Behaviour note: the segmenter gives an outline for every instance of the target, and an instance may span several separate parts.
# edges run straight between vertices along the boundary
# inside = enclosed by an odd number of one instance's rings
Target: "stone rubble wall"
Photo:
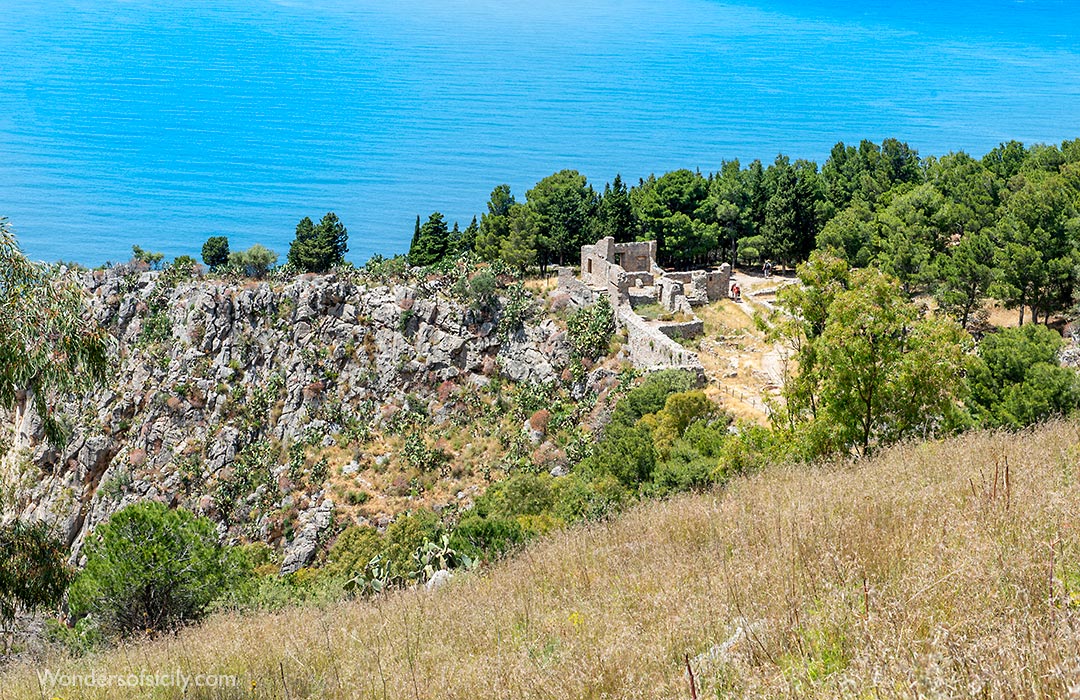
[[[704,378],[704,370],[697,353],[684,347],[666,335],[657,327],[651,325],[639,316],[627,304],[617,308],[616,316],[619,326],[625,330],[627,335],[626,348],[629,356],[634,366],[645,370],[668,369],[685,369],[696,373]]]
[[[614,253],[616,257],[613,261],[618,263],[627,273],[651,273],[655,267],[657,248],[657,241],[647,241],[643,242],[631,242],[614,244]]]
[[[567,294],[573,304],[579,308],[592,305],[596,302],[596,293],[583,282],[576,277],[572,268],[566,267],[558,267],[557,272],[558,286],[559,290]]]
[[[680,323],[662,323],[657,326],[657,329],[666,336],[673,339],[681,338],[688,339],[692,339],[700,336],[704,334],[704,322],[698,318],[694,320]]]

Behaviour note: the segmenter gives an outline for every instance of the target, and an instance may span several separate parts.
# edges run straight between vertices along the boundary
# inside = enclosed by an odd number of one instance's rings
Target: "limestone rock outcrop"
[[[487,382],[495,373],[515,382],[553,382],[569,357],[564,332],[551,320],[499,333],[499,307],[479,313],[434,284],[375,281],[360,275],[307,275],[284,281],[228,281],[206,278],[171,280],[169,274],[122,267],[85,273],[93,316],[110,331],[111,380],[90,396],[70,401],[64,412],[71,420],[74,436],[62,451],[43,443],[39,417],[24,407],[0,436],[4,518],[20,516],[54,522],[77,558],[82,542],[95,525],[126,504],[146,498],[191,508],[217,520],[224,538],[275,540],[283,547],[288,569],[309,564],[321,531],[332,522],[333,507],[318,478],[291,479],[286,465],[258,453],[271,443],[282,450],[294,441],[330,441],[347,429],[377,425],[390,407],[431,400],[443,383]],[[264,514],[289,507],[299,513],[290,534],[275,533]],[[248,491],[252,469],[262,469],[258,488]]]

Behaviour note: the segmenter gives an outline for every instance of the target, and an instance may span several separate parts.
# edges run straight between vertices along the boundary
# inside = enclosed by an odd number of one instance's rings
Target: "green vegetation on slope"
[[[1058,422],[1026,433],[972,433],[943,442],[893,448],[870,459],[813,468],[778,468],[735,480],[723,491],[645,503],[613,521],[561,531],[489,571],[459,575],[441,590],[410,589],[356,602],[292,608],[273,615],[223,614],[178,634],[73,660],[62,656],[8,668],[0,678],[7,697],[17,700],[42,697],[37,672],[123,674],[163,669],[236,676],[237,690],[189,688],[187,698],[257,697],[267,699],[544,697],[568,698],[690,697],[687,657],[702,697],[1001,697],[1060,698],[1080,681],[1074,662],[1080,626],[1080,535],[1069,524],[1080,492],[1077,424]],[[145,688],[45,688],[70,700],[144,698]],[[159,688],[154,697],[180,698],[180,689]]]

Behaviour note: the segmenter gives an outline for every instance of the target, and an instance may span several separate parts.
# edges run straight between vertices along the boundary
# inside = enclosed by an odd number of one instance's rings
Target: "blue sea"
[[[1080,4],[1066,0],[894,1],[874,0],[651,0],[0,0],[0,216],[8,216],[26,252],[35,258],[97,264],[128,259],[133,244],[168,254],[197,254],[208,235],[228,235],[234,249],[260,242],[284,254],[299,218],[335,211],[350,230],[350,260],[406,251],[415,218],[437,210],[464,226],[483,210],[493,185],[508,182],[520,200],[537,180],[562,168],[579,169],[599,188],[618,172],[628,181],[682,167],[713,171],[726,159],[771,161],[779,153],[823,162],[834,142],[899,137],[928,155],[962,149],[980,155],[1002,141],[1055,142],[1080,136]]]

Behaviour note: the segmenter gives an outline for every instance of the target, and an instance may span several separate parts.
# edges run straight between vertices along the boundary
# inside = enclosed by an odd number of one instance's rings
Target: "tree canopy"
[[[0,625],[6,628],[13,622],[17,614],[37,611],[58,605],[61,601],[73,574],[66,563],[66,548],[49,530],[45,523],[29,523],[19,520],[0,526],[0,552],[4,553],[0,560]]]
[[[294,239],[291,243],[287,258],[288,263],[300,271],[322,273],[326,272],[334,266],[344,262],[344,255],[347,251],[348,231],[333,212],[327,212],[316,226],[309,217],[304,217],[297,225]]]
[[[206,613],[211,603],[224,589],[229,573],[227,553],[219,544],[215,527],[211,521],[183,510],[172,510],[157,501],[143,501],[120,510],[96,528],[86,545],[86,565],[71,587],[68,601],[73,613],[78,616],[93,614],[104,628],[122,636],[141,631],[167,630],[185,622],[195,621]]]
[[[963,425],[964,357],[970,338],[957,323],[942,319],[922,317],[917,307],[906,299],[899,282],[877,269],[867,268],[848,273],[842,263],[817,252],[799,272],[804,288],[790,287],[777,300],[789,316],[774,329],[797,350],[798,375],[784,384],[785,405],[779,409],[775,421],[801,443],[808,457],[852,448],[865,456],[874,448],[911,435],[932,435],[957,429]]]
[[[72,272],[31,262],[23,255],[5,219],[0,219],[0,406],[24,411],[29,403],[41,417],[46,438],[55,446],[65,442],[69,432],[54,407],[54,400],[62,394],[83,392],[104,379],[107,366],[105,332],[88,317],[82,288],[77,283]]]
[[[201,251],[202,260],[212,271],[220,268],[229,263],[230,250],[228,238],[224,236],[211,236],[204,244]]]

